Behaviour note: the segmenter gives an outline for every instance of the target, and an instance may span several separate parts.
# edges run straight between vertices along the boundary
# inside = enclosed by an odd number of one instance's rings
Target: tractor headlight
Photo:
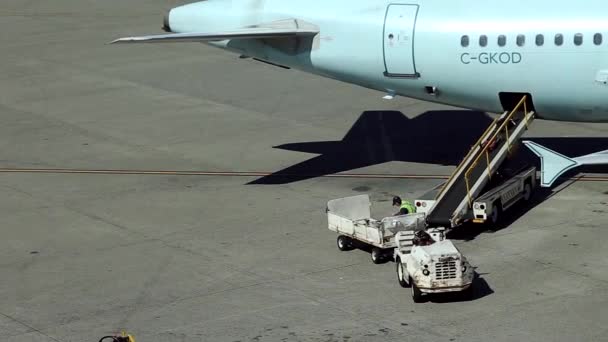
[[[475,203],[474,205],[474,209],[480,209],[480,204],[479,203]]]
[[[421,272],[426,276],[428,276],[430,273],[431,272],[427,269],[425,269]]]
[[[467,268],[466,265],[463,265],[462,270],[463,273],[466,272]]]

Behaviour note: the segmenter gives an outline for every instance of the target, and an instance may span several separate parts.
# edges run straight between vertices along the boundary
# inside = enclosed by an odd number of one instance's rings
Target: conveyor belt
[[[512,145],[517,142],[535,116],[533,112],[516,111],[525,101],[525,96],[513,112],[505,112],[498,120],[494,121],[458,167],[438,196],[435,205],[427,217],[427,224],[431,227],[452,227],[459,224],[465,217],[462,213],[466,213],[469,205],[480,193],[492,174],[500,166],[507,156]]]
[[[445,190],[441,200],[436,203],[432,211],[427,218],[427,223],[431,226],[450,226],[452,217],[457,207],[467,196],[467,190],[465,176],[465,172],[463,171],[461,176],[456,178],[450,187],[451,188]],[[471,179],[478,180],[487,169],[486,163],[477,163],[469,174]],[[506,143],[506,134],[502,133],[501,136],[503,143],[491,152],[490,159],[494,160],[497,156],[500,150]],[[467,168],[472,165],[465,165]]]

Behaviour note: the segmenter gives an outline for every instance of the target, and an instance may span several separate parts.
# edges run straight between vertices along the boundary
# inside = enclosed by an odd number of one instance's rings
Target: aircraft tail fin
[[[541,159],[541,187],[549,187],[554,183],[557,178],[567,171],[579,166],[582,163],[572,158],[570,158],[536,143],[531,141],[522,141],[526,146]]]

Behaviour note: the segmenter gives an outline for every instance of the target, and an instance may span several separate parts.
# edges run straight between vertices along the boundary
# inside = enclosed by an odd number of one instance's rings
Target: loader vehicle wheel
[[[371,251],[371,258],[373,263],[375,264],[379,264],[382,262],[383,258],[383,254],[381,249],[376,247],[373,247]]]
[[[502,207],[500,202],[495,202],[492,206],[492,213],[490,217],[489,223],[494,227],[499,221],[502,215]]]
[[[422,303],[423,301],[423,295],[421,291],[416,285],[410,277],[410,281],[412,292],[412,298],[415,303]]]
[[[405,288],[410,287],[408,283],[405,279],[405,272],[402,264],[400,258],[397,258],[396,263],[396,270],[398,281],[401,287]]]
[[[532,189],[530,183],[527,183],[527,181],[524,185],[523,196],[523,200],[526,202],[530,201],[532,194]]]
[[[340,251],[347,251],[352,249],[352,239],[346,236],[342,235],[341,235],[337,237],[337,246]]]

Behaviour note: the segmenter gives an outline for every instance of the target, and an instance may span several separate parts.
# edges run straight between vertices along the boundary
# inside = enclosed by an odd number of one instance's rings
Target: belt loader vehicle
[[[520,201],[526,202],[530,200],[532,194],[537,185],[536,167],[526,167],[515,172],[506,169],[494,174],[484,192],[477,198],[471,199],[472,205],[467,206],[456,215],[454,221],[462,223],[469,221],[475,223],[486,223],[492,225],[496,225],[504,212]],[[436,195],[444,184],[443,183],[414,201],[418,213],[430,213],[434,207]]]

